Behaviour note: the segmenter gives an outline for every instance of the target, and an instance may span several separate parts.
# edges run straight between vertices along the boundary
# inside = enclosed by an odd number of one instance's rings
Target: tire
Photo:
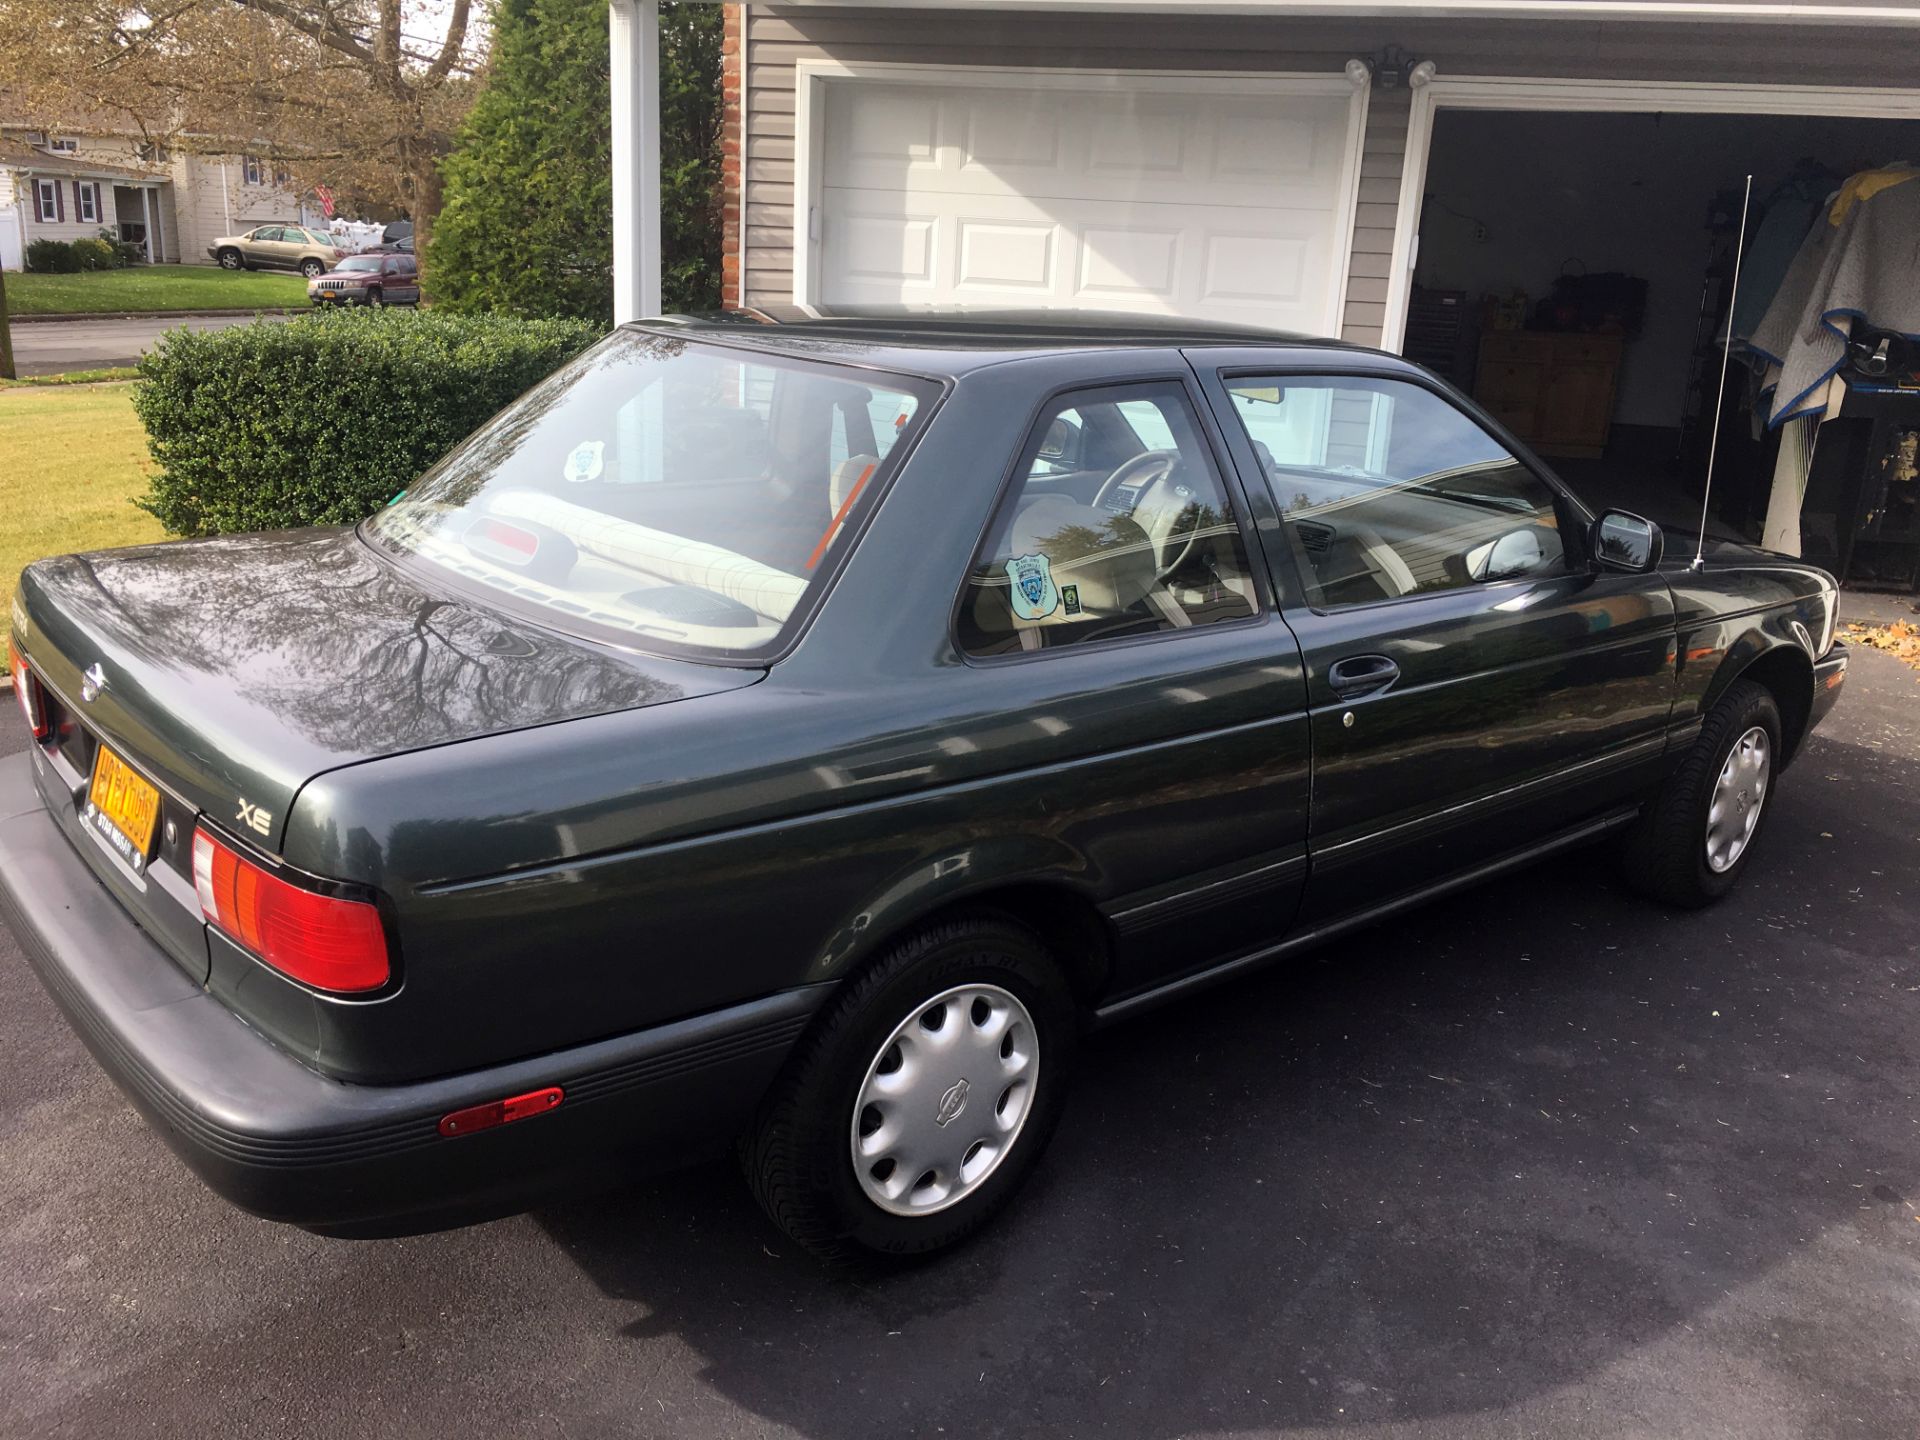
[[[997,914],[980,912],[933,924],[907,937],[842,987],[803,1037],[738,1148],[744,1170],[760,1205],[787,1236],[823,1260],[901,1262],[957,1245],[993,1220],[1031,1173],[1058,1122],[1074,1067],[1080,1015],[1058,965],[1033,932]],[[888,1153],[855,1159],[855,1144],[882,1146],[895,1130],[929,1162],[941,1165],[950,1194],[907,1177]],[[888,1074],[905,1076],[908,1088],[897,1096],[876,1094]],[[877,1197],[888,1182],[901,1192],[889,1201]],[[987,1148],[1010,1125],[1004,1144]]]
[[[231,271],[237,271],[245,268],[244,258],[240,251],[230,247],[220,250],[218,257],[218,262],[221,268]]]
[[[366,292],[364,303],[371,308],[383,307],[384,303],[383,293],[380,286],[370,286]]]
[[[1622,855],[1627,880],[1644,894],[1681,908],[1699,908],[1719,900],[1737,884],[1757,845],[1777,787],[1782,754],[1780,714],[1772,694],[1757,682],[1737,680],[1710,712],[1698,738],[1628,834]],[[1717,798],[1721,803],[1720,815],[1713,814]],[[1761,750],[1757,772],[1753,757]]]
[[[326,266],[319,260],[315,258],[308,258],[301,261],[298,268],[301,275],[309,280],[315,279],[326,272]]]

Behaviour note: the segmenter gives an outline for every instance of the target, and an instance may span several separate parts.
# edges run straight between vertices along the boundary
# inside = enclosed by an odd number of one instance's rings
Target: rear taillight
[[[11,659],[11,671],[14,689],[23,714],[35,740],[43,742],[51,735],[51,726],[37,681],[29,670],[23,657],[16,654]]]
[[[374,904],[327,895],[293,885],[250,861],[202,830],[196,830],[193,845],[194,878],[204,917],[217,929],[273,968],[318,990],[357,994],[386,986],[392,974],[385,934]]]

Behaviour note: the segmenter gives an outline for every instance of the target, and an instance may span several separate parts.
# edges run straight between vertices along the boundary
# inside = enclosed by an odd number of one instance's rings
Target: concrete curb
[[[185,320],[197,317],[239,317],[259,315],[289,315],[307,313],[306,309],[246,307],[179,311],[99,312],[81,312],[23,315],[10,315],[12,325],[93,320],[130,320],[134,319]]]

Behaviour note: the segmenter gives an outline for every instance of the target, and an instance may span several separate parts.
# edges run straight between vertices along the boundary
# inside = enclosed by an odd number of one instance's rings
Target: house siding
[[[1829,25],[1815,31],[1755,24],[1399,20],[1387,18],[1341,20],[1256,16],[1103,15],[749,6],[744,17],[744,155],[727,197],[742,218],[744,300],[753,305],[785,303],[793,296],[796,66],[805,59],[963,66],[1119,70],[1340,72],[1348,59],[1397,45],[1414,59],[1432,60],[1442,75],[1485,75],[1896,87],[1913,84],[1908,31]],[[1363,147],[1342,330],[1345,339],[1372,346],[1381,343],[1410,112],[1407,90],[1374,90]]]
[[[246,185],[242,155],[226,155],[177,152],[172,165],[176,243],[186,263],[211,263],[206,249],[217,239],[270,223],[301,224],[300,205],[294,195],[271,185]],[[227,168],[223,186],[222,164]]]

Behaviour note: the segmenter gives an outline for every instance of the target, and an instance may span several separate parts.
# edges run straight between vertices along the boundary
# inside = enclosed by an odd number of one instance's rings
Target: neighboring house
[[[20,269],[26,246],[36,239],[72,240],[107,232],[143,247],[150,262],[213,263],[205,251],[215,238],[276,221],[305,224],[310,219],[299,198],[263,157],[153,145],[133,135],[79,132],[50,134],[0,123],[0,267]]]

